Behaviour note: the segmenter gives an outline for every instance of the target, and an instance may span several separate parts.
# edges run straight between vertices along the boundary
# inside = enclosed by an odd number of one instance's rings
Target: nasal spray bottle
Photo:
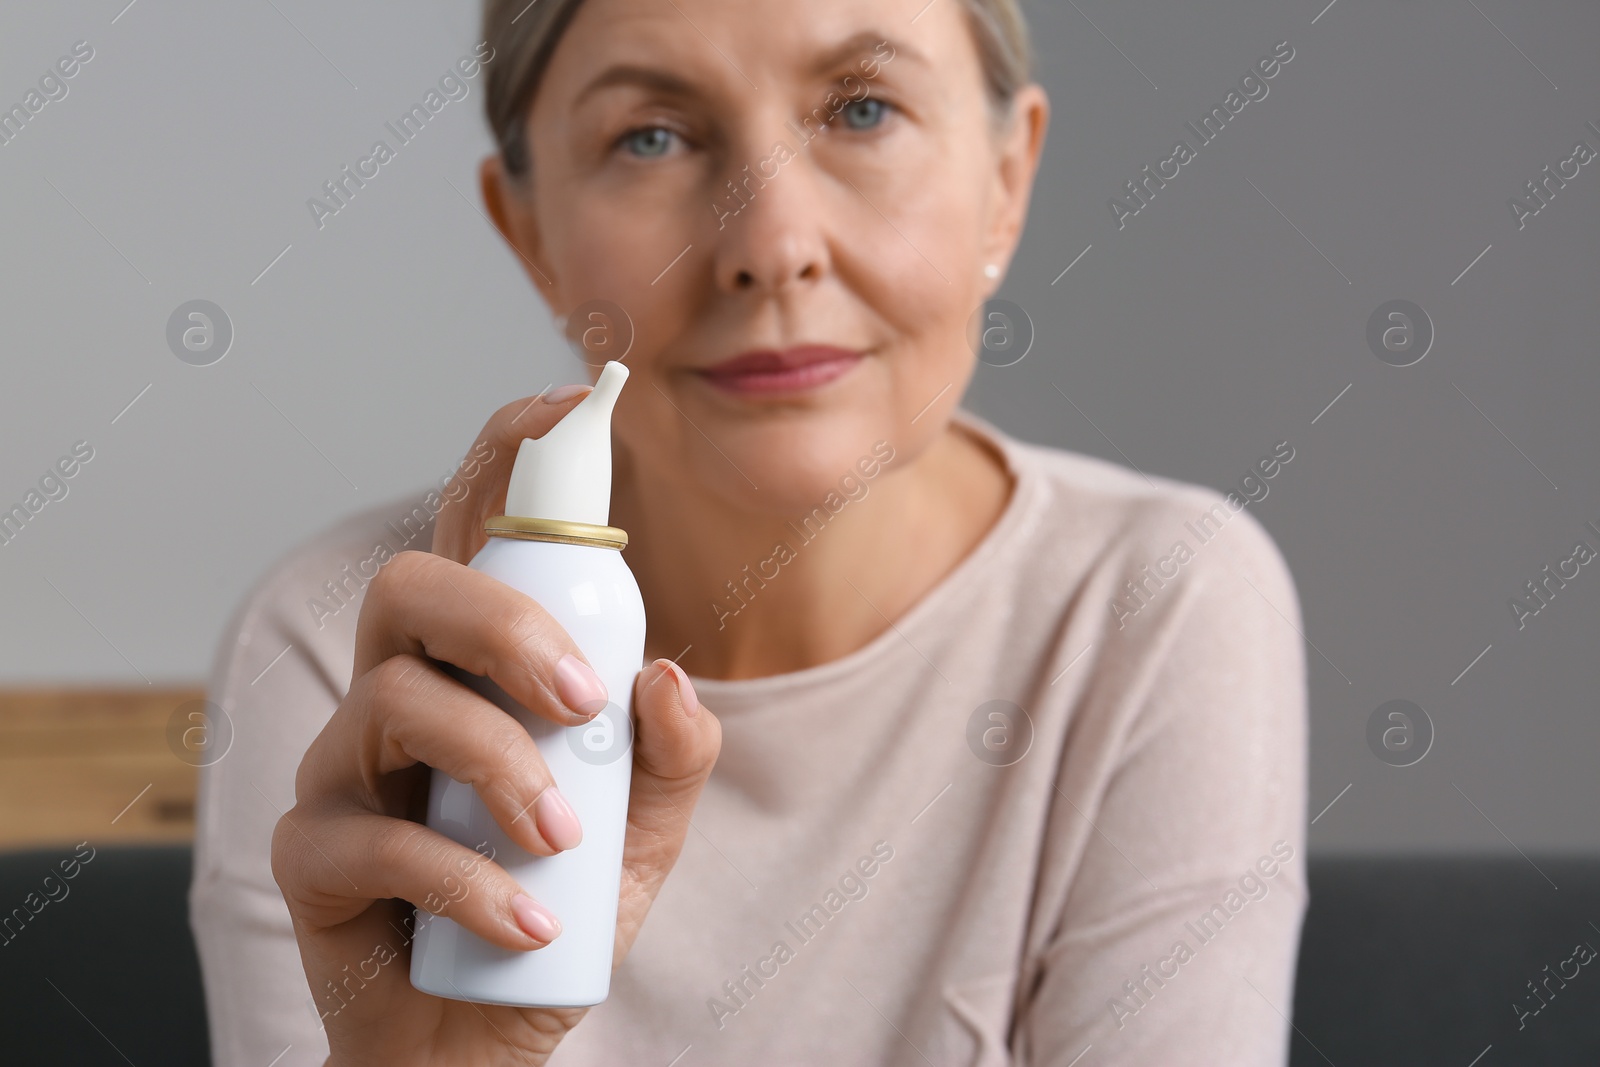
[[[506,835],[472,787],[433,769],[426,824],[498,863],[561,921],[561,934],[542,950],[516,951],[493,945],[441,914],[418,907],[410,976],[415,988],[440,997],[499,1005],[561,1007],[596,1005],[607,998],[610,985],[632,764],[631,704],[634,681],[643,664],[645,614],[637,582],[621,556],[627,533],[608,525],[611,484],[610,418],[628,371],[622,363],[607,362],[594,389],[541,438],[522,440],[508,488],[504,515],[485,521],[489,541],[468,565],[532,597],[563,627],[606,686],[611,703],[586,725],[562,727],[523,708],[489,679],[458,672],[457,676],[502,707],[529,731],[559,788],[577,814],[584,833],[580,845],[549,857],[533,856]]]

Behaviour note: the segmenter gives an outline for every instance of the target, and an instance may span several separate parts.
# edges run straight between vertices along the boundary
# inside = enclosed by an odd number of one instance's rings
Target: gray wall
[[[1310,840],[1317,849],[1599,849],[1595,636],[1600,630],[1600,566],[1585,566],[1521,629],[1507,602],[1582,541],[1600,550],[1596,430],[1600,160],[1586,165],[1520,228],[1507,202],[1583,142],[1600,151],[1600,9],[1589,3],[1324,3],[1128,4],[1032,4],[1042,76],[1057,109],[1027,237],[1002,293],[1027,312],[1036,340],[1021,363],[980,368],[967,405],[1018,435],[1190,481],[1229,487],[1284,439],[1296,452],[1252,509],[1284,549],[1304,601],[1313,722]],[[147,1],[8,6],[0,18],[0,103],[10,106],[81,39],[95,55],[0,153],[5,388],[0,395],[0,504],[10,506],[80,439],[95,456],[0,555],[0,680],[7,684],[190,680],[202,676],[225,616],[270,559],[333,519],[445,474],[498,402],[581,376],[514,263],[477,209],[473,167],[487,146],[476,83],[320,230],[304,203],[475,44],[474,4]],[[227,358],[201,369],[175,359],[165,335],[173,309],[197,297],[221,305],[236,330]],[[1380,761],[1366,740],[1373,711],[1396,698],[1421,706],[1436,732],[1425,759],[1402,768]],[[1369,317],[1394,298],[1425,309],[1436,336],[1422,360],[1404,368],[1380,360],[1366,338]],[[1187,130],[1283,40],[1295,55],[1207,145]],[[1183,138],[1196,155],[1120,229],[1108,202]]]

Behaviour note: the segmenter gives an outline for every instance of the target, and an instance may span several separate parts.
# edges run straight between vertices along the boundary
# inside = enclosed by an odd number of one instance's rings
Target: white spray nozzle
[[[592,391],[540,438],[526,438],[520,444],[508,488],[505,512],[507,516],[568,521],[608,526],[611,489],[611,414],[629,370],[620,362],[608,361]]]

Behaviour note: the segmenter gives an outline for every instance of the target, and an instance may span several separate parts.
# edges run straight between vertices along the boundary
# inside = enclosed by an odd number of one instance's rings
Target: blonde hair
[[[515,176],[525,175],[531,164],[525,139],[526,116],[555,47],[583,0],[484,0],[482,27],[484,40],[493,48],[494,63],[489,64],[485,88],[487,119],[508,171]],[[975,41],[992,110],[997,117],[1007,115],[1016,92],[1031,81],[1034,60],[1026,23],[1018,0],[958,0],[966,10]]]

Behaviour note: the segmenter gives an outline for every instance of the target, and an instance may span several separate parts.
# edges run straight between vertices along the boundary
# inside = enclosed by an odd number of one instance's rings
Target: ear
[[[552,274],[542,262],[542,246],[530,188],[506,172],[503,161],[497,152],[482,159],[479,172],[481,194],[493,223],[510,247],[517,252],[530,279],[552,309],[559,307],[559,293]]]
[[[1010,123],[1001,135],[992,201],[993,206],[985,241],[985,262],[1000,264],[1003,274],[1020,238],[1045,140],[1050,114],[1049,99],[1041,86],[1031,83],[1018,90],[1013,99]]]

